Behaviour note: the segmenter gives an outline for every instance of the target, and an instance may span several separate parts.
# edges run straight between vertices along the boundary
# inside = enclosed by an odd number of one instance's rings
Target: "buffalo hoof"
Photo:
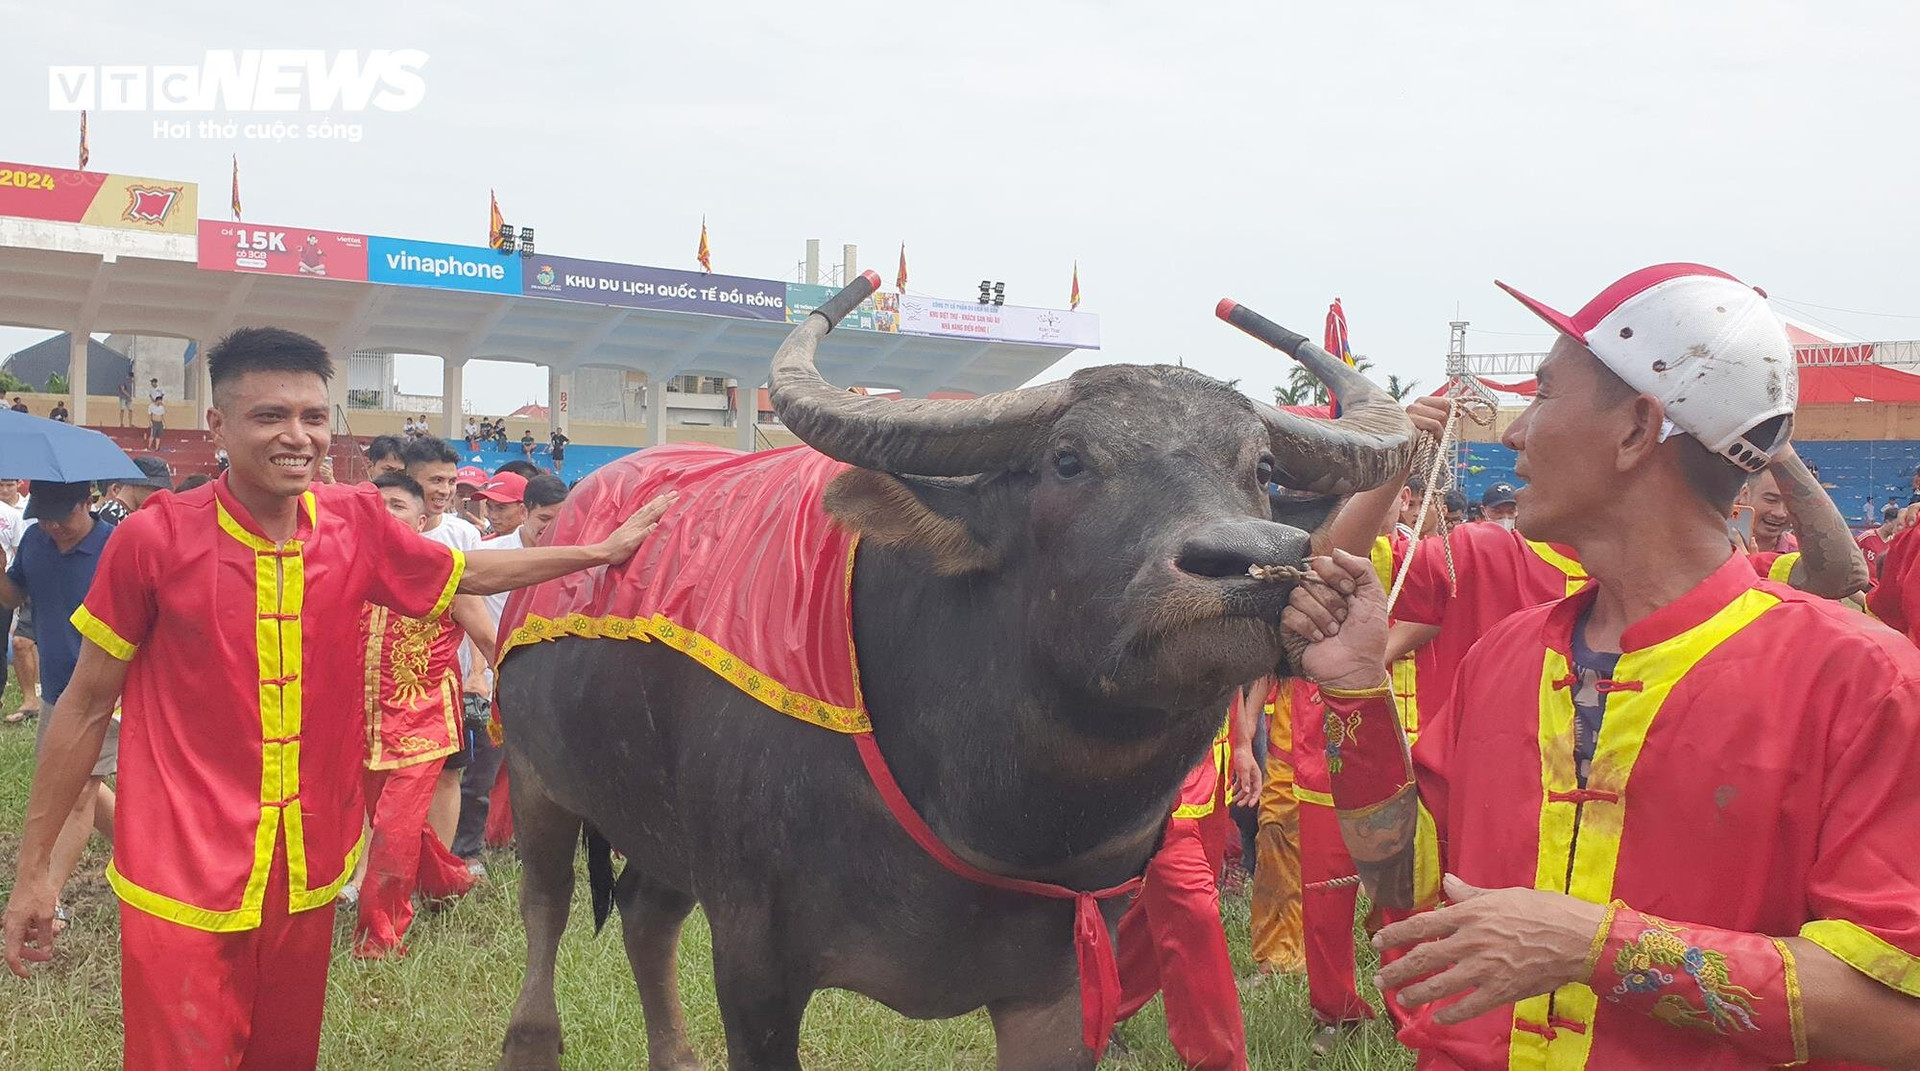
[[[513,1025],[509,1027],[502,1045],[502,1055],[494,1065],[493,1071],[559,1071],[563,1045],[559,1028],[557,1023],[550,1026]]]

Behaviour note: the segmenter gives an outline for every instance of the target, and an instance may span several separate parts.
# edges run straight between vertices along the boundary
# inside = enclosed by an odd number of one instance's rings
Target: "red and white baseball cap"
[[[1717,269],[1693,263],[1667,263],[1638,270],[1610,285],[1570,317],[1503,283],[1497,284],[1561,333],[1578,341],[1636,391],[1661,401],[1668,423],[1745,470],[1757,473],[1788,440],[1797,399],[1797,371],[1793,347],[1780,320],[1771,312],[1764,293]],[[1749,435],[1756,427],[1780,415],[1788,418],[1764,442]]]
[[[495,474],[477,491],[475,497],[502,503],[520,503],[525,499],[526,478],[517,473],[509,471]]]
[[[491,477],[483,469],[473,466],[467,466],[456,469],[456,485],[471,485],[477,488],[485,485]]]

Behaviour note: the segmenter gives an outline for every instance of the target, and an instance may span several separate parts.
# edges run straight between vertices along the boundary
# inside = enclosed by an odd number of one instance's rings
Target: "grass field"
[[[414,1071],[487,1068],[492,1062],[519,982],[524,945],[517,913],[517,863],[509,852],[489,855],[490,880],[454,910],[439,916],[421,914],[408,938],[412,954],[399,961],[362,963],[344,954],[352,916],[343,912],[337,930],[320,1064],[325,1069]],[[61,939],[56,961],[24,983],[0,971],[0,1067],[12,1071],[87,1071],[120,1066],[116,901],[101,876],[108,855],[97,839],[66,895],[76,923]],[[810,1069],[931,1071],[993,1067],[993,1039],[984,1012],[944,1022],[911,1022],[861,996],[833,990],[816,995],[805,1018],[802,1061]],[[597,939],[592,933],[583,876],[571,925],[560,952],[559,995],[568,1069],[632,1069],[645,1067],[643,1018],[615,926]],[[1304,979],[1290,977],[1264,982],[1243,1001],[1253,1068],[1323,1067],[1340,1071],[1410,1068],[1411,1058],[1377,1022],[1349,1036],[1329,1060],[1312,1060]],[[711,1069],[725,1067],[723,1033],[713,995],[708,933],[698,912],[688,923],[681,956],[681,981],[692,1039]],[[10,891],[31,769],[32,730],[0,726],[0,897]],[[1136,1071],[1178,1071],[1157,1001],[1120,1029],[1133,1054],[1107,1060],[1103,1067]],[[1247,970],[1247,904],[1243,895],[1228,900],[1225,921],[1238,968]],[[17,707],[18,688],[10,683],[0,713]]]

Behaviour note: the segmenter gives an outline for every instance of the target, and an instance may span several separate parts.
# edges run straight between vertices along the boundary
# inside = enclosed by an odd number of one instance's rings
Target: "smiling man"
[[[436,618],[459,592],[483,595],[630,558],[672,500],[668,495],[649,502],[598,544],[465,554],[421,537],[394,518],[374,487],[312,483],[330,442],[332,360],[313,339],[277,328],[251,328],[232,333],[208,353],[214,400],[207,421],[232,465],[216,482],[183,494],[158,493],[120,527],[105,548],[89,593],[73,620],[84,641],[36,771],[4,932],[7,966],[24,978],[30,962],[51,959],[56,883],[50,860],[56,835],[97,759],[117,700],[124,700],[115,855],[108,876],[119,897],[126,1068],[312,1068],[316,1062],[335,898],[360,853],[363,670],[354,636],[362,604],[371,602],[414,617]]]
[[[1725,518],[1747,477],[1785,454],[1796,394],[1792,345],[1758,292],[1702,265],[1666,264],[1621,278],[1572,317],[1520,297],[1562,335],[1539,371],[1539,395],[1503,438],[1518,454],[1518,527],[1527,537],[1570,545],[1595,581],[1564,599],[1515,614],[1491,630],[1463,661],[1452,694],[1409,754],[1389,700],[1385,596],[1367,561],[1342,552],[1315,564],[1326,584],[1297,586],[1285,617],[1329,706],[1331,789],[1349,847],[1375,901],[1392,908],[1432,908],[1380,931],[1382,989],[1411,1017],[1401,1034],[1427,1068],[1756,1068],[1814,1060],[1906,1066],[1920,1060],[1920,858],[1911,848],[1920,808],[1920,653],[1896,634],[1828,600],[1761,578],[1729,542]]]

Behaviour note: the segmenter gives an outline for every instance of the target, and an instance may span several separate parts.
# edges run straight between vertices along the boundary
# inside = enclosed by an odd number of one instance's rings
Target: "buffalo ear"
[[[831,515],[862,539],[884,547],[916,550],[928,555],[935,573],[944,577],[991,571],[999,566],[1001,555],[976,537],[966,521],[976,503],[976,493],[966,482],[905,477],[852,467],[834,479],[825,491],[824,504]]]

